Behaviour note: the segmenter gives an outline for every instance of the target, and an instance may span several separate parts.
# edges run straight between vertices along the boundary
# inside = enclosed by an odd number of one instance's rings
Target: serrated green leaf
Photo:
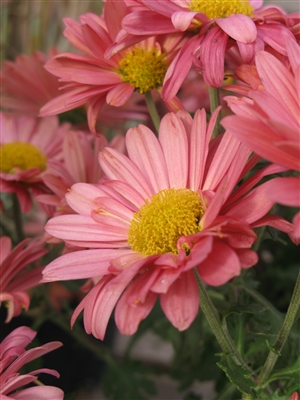
[[[233,314],[241,314],[245,313],[250,314],[255,314],[261,312],[266,311],[267,308],[262,306],[258,304],[249,304],[245,305],[237,305],[226,310],[222,313],[222,322],[224,322],[224,321],[228,315]]]
[[[236,364],[230,356],[228,356],[223,353],[221,356],[222,360],[216,364],[225,372],[225,373],[231,383],[233,383],[241,393],[246,394],[253,394],[252,389],[256,386],[255,382],[251,378],[251,372],[244,367]]]

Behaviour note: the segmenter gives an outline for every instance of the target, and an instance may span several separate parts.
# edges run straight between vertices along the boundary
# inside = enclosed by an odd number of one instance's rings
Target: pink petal
[[[115,314],[115,318],[116,324],[121,334],[126,335],[130,335],[134,334],[137,330],[140,322],[148,316],[152,309],[155,303],[157,298],[157,294],[149,291],[143,302],[138,302],[134,305],[128,303],[128,297],[135,291],[134,285],[130,285],[129,287],[122,296],[118,303],[116,307]]]
[[[285,205],[289,206],[300,207],[300,178],[294,177],[280,177],[272,179],[265,184],[266,190],[266,196],[275,202]]]
[[[245,15],[241,14],[234,14],[224,18],[214,20],[218,26],[225,32],[236,41],[244,43],[251,43],[255,41],[257,34],[256,26],[252,19]]]
[[[138,167],[139,169],[148,180],[152,187],[155,194],[161,190],[169,188],[169,181],[166,163],[162,150],[157,139],[151,130],[145,126],[139,125],[138,127],[129,129],[126,136],[126,145],[129,157]]]
[[[169,183],[170,187],[175,189],[186,188],[187,184],[189,162],[188,161],[188,146],[187,135],[183,124],[179,118],[173,113],[169,113],[162,119],[159,131],[159,139],[164,155],[166,161],[169,178]]]
[[[240,275],[241,268],[239,259],[237,255],[230,247],[223,243],[215,241],[213,247],[212,251],[208,258],[201,264],[197,268],[198,271],[202,280],[209,285],[214,286],[219,286],[224,284],[236,276]]]
[[[123,28],[129,33],[136,35],[156,35],[168,33],[177,32],[177,29],[173,25],[170,19],[153,11],[146,10],[148,11],[137,11],[129,14],[123,19],[122,24]]]
[[[180,11],[173,13],[171,19],[173,24],[176,29],[177,30],[182,31],[186,31],[189,27],[192,22],[192,21],[197,14],[197,12],[183,11]]]
[[[106,100],[107,104],[117,107],[119,107],[123,105],[128,101],[135,89],[135,87],[130,84],[126,82],[122,82],[110,89],[106,97]]]
[[[8,397],[10,400],[12,395],[14,399],[19,400],[30,400],[34,399],[45,400],[63,400],[64,396],[64,392],[60,389],[56,387],[45,385],[47,386],[38,386],[24,389],[14,393]]]
[[[166,316],[175,327],[180,331],[182,331],[188,328],[194,320],[197,315],[199,308],[199,295],[197,283],[193,271],[187,271],[180,276],[171,286],[166,294],[161,294],[160,297],[161,306]]]

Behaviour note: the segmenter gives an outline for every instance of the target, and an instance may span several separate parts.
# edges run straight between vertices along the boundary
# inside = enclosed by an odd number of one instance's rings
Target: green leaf
[[[228,315],[233,314],[244,314],[242,313],[255,314],[261,312],[266,311],[267,308],[262,306],[258,304],[255,304],[251,303],[253,304],[242,305],[238,305],[231,307],[223,312],[222,315],[222,322],[223,324],[225,320]]]
[[[230,355],[226,355],[223,353],[219,355],[221,355],[221,362],[216,363],[225,373],[230,382],[234,384],[241,393],[246,394],[254,394],[252,389],[256,386],[255,382],[251,378],[251,372],[244,367],[235,363]]]
[[[281,379],[289,379],[293,377],[299,377],[299,383],[300,381],[300,355],[294,364],[290,366],[277,371],[274,371],[273,373],[268,380],[267,384],[268,383],[274,380]],[[300,382],[299,385],[300,387]]]
[[[273,393],[273,394],[266,398],[263,399],[266,400],[289,400],[290,398],[290,396],[288,395],[282,395],[284,396],[279,395],[278,391],[276,390],[277,391]]]
[[[270,351],[271,351],[278,356],[281,356],[281,353],[278,351],[272,346],[271,345],[267,339],[266,341],[267,345]]]

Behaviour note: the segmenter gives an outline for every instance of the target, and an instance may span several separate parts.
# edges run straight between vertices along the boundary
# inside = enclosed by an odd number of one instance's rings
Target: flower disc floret
[[[161,86],[163,82],[167,68],[166,60],[164,54],[161,54],[159,50],[154,48],[150,50],[137,47],[130,51],[127,51],[124,57],[119,64],[119,72],[125,82],[127,82],[134,86],[141,94],[145,93]]]
[[[177,244],[178,239],[183,235],[187,235],[196,233],[200,231],[199,223],[204,211],[202,203],[199,194],[189,189],[167,189],[159,192],[143,205],[137,213],[135,213],[129,229],[128,241],[134,251],[142,253],[146,255],[163,254],[170,252],[176,254],[178,253]]]
[[[190,9],[191,11],[203,13],[207,15],[209,19],[225,18],[233,14],[243,14],[249,16],[251,16],[254,11],[254,9],[250,4],[248,0],[213,0],[215,1],[207,0],[191,0]]]
[[[34,168],[38,168],[41,170],[45,170],[47,166],[47,162],[46,157],[38,148],[33,145],[29,143],[23,142],[12,142],[4,144],[0,147],[1,160],[0,165],[0,170],[5,173],[16,173],[15,169],[18,168],[24,171]]]

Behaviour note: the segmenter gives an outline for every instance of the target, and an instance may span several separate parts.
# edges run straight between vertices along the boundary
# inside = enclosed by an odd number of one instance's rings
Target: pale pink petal
[[[82,250],[63,255],[53,261],[44,268],[43,273],[43,282],[59,281],[63,280],[84,279],[92,277],[102,276],[108,274],[108,269],[110,265],[111,258],[124,256],[132,252],[131,250],[113,249],[107,249],[95,250],[92,249],[88,250]],[[85,267],[81,268],[83,264]]]
[[[167,113],[161,122],[159,132],[159,139],[164,155],[166,161],[169,179],[169,184],[171,188],[179,189],[187,187],[188,171],[189,164],[188,157],[188,144],[187,135],[183,124],[176,114]]]
[[[151,11],[139,11],[129,14],[123,19],[122,24],[123,28],[128,32],[134,35],[156,35],[168,33],[177,32],[177,29],[173,25],[170,19],[164,16]]]
[[[237,255],[230,247],[223,243],[215,241],[213,245],[212,251],[208,258],[201,264],[197,268],[198,271],[202,280],[209,285],[214,286],[219,286],[224,284],[236,276],[240,275],[241,268],[239,259]]]
[[[173,24],[176,29],[176,30],[183,31],[187,30],[189,27],[192,21],[197,14],[197,12],[190,12],[184,11],[181,11],[173,13],[171,19]]]
[[[155,193],[161,190],[169,188],[169,182],[166,164],[162,150],[156,137],[150,129],[143,125],[139,125],[138,127],[129,129],[126,136],[126,145],[129,157],[138,167],[139,169],[148,180],[152,187]]]
[[[104,195],[103,191],[99,187],[95,185],[84,183],[75,183],[68,191],[65,196],[67,202],[72,209],[79,214],[89,216],[92,210],[96,210],[98,207],[96,199],[97,198]]]
[[[169,320],[179,331],[183,331],[189,327],[196,317],[199,309],[199,294],[197,282],[193,271],[187,271],[180,276],[171,286],[166,294],[161,294],[160,297],[161,306],[166,316]]]

